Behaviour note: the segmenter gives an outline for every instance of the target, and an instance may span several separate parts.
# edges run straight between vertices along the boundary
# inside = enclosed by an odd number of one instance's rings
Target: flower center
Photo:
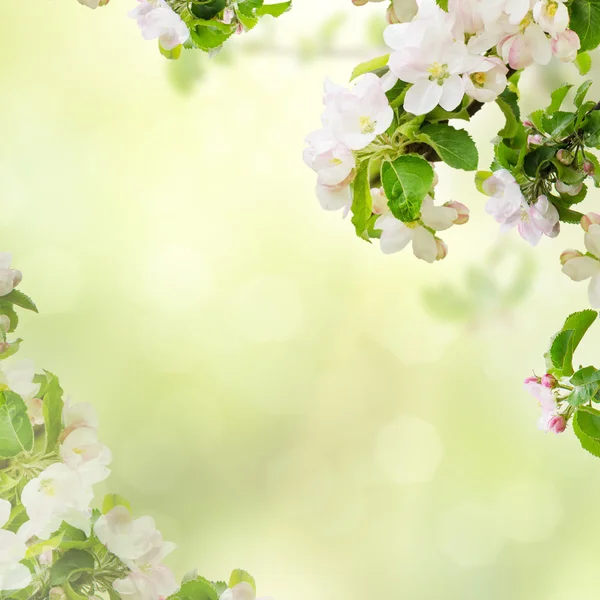
[[[375,131],[376,125],[374,121],[370,117],[366,116],[360,116],[360,129],[363,134],[370,134]]]
[[[483,88],[486,82],[486,73],[482,72],[478,72],[471,75],[470,78],[474,85],[479,88]]]
[[[53,484],[52,480],[46,479],[47,480],[42,480],[40,483],[40,491],[41,491],[46,495],[51,497],[56,495],[56,491]]]
[[[448,72],[448,65],[435,62],[430,65],[428,71],[430,74],[429,81],[437,81],[439,85],[443,85],[443,82],[450,76]]]
[[[548,16],[553,17],[556,15],[558,8],[558,3],[552,0],[547,4],[546,11],[548,15]]]
[[[409,223],[404,223],[405,226],[410,229],[415,229],[420,226],[420,223],[418,221],[414,221]]]
[[[330,160],[330,164],[334,166],[338,166],[344,163],[343,162],[341,159],[337,158],[331,158]]]
[[[533,15],[531,11],[530,11],[523,19],[520,24],[519,27],[521,31],[522,32],[534,22]]]

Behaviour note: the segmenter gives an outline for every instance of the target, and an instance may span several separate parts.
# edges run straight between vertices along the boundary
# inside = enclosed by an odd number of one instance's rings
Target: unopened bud
[[[0,354],[2,354],[6,352],[10,347],[10,343],[3,341],[1,342],[0,343]]]
[[[59,587],[54,587],[50,589],[49,594],[49,600],[68,600],[67,596],[63,588]]]
[[[585,256],[581,252],[572,249],[568,249],[563,252],[560,256],[560,261],[563,266],[571,260]]]
[[[583,163],[582,168],[585,173],[590,176],[593,176],[595,173],[595,167],[591,160],[586,159]]]
[[[454,209],[457,213],[457,218],[454,222],[454,224],[459,225],[465,224],[469,221],[470,213],[468,207],[463,204],[455,201],[451,201],[444,204],[444,206]]]
[[[534,124],[531,120],[527,119],[526,119],[522,121],[523,126],[527,128],[534,128]]]
[[[547,388],[551,389],[555,388],[558,384],[557,380],[553,375],[549,374],[545,374],[541,379],[541,385]]]
[[[591,225],[600,225],[600,214],[594,213],[587,213],[582,217],[580,222],[582,229],[587,233]]]
[[[548,429],[553,432],[557,434],[563,433],[566,428],[566,420],[562,415],[558,415],[551,418],[548,423]]]
[[[557,153],[557,158],[562,164],[567,165],[571,165],[574,159],[574,157],[572,153],[564,149],[560,149]]]
[[[437,253],[436,260],[439,261],[445,259],[448,253],[448,248],[445,242],[439,238],[436,237],[435,240],[436,241]]]
[[[388,211],[388,200],[385,194],[384,188],[382,187],[380,188],[375,188],[371,189],[372,206],[372,210],[373,214],[380,215]]]
[[[539,146],[543,144],[544,143],[544,139],[542,135],[540,134],[535,134],[533,135],[529,135],[527,139],[527,142],[529,146]]]

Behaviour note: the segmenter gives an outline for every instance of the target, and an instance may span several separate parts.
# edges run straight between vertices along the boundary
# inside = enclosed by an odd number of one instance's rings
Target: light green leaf
[[[510,104],[505,101],[502,97],[497,97],[496,102],[504,115],[506,121],[505,126],[497,133],[503,138],[512,138],[517,134],[519,127],[519,122]]]
[[[422,128],[417,138],[432,147],[444,162],[453,168],[469,171],[473,171],[477,169],[479,157],[477,149],[474,142],[466,131],[457,129],[449,125],[440,123],[427,125]]]
[[[131,506],[128,500],[127,500],[122,496],[118,494],[107,494],[104,498],[102,506],[102,513],[106,514],[110,511],[117,506],[123,506],[127,508],[131,513],[132,511]]]
[[[23,340],[19,338],[14,341],[8,344],[6,348],[3,352],[0,352],[0,360],[4,360],[17,353]]]
[[[0,457],[7,458],[15,456],[24,451],[31,451],[34,443],[34,434],[25,403],[19,395],[9,390],[0,392]]]
[[[69,581],[64,581],[61,586],[66,594],[68,600],[89,600],[89,596],[81,594],[74,589]],[[115,596],[120,597],[121,596]]]
[[[45,393],[43,400],[43,409],[46,437],[46,452],[52,452],[57,444],[62,428],[62,416],[64,404],[63,399],[63,392],[58,379],[54,374],[46,371],[45,374],[46,378]]]
[[[201,577],[197,577],[196,579],[190,580],[183,583],[179,591],[168,598],[168,600],[218,600],[217,592],[209,581]]]
[[[264,5],[256,10],[256,14],[261,17],[267,15],[275,17],[279,17],[290,9],[292,5],[292,1],[290,0],[289,1],[272,4]]]
[[[574,103],[577,108],[581,107],[593,82],[592,80],[587,80],[579,87],[577,91],[574,99]]]
[[[591,326],[598,318],[598,311],[590,309],[585,310],[573,313],[567,317],[563,326],[562,330],[573,330],[573,337],[572,339],[573,351],[575,351],[586,333]]]
[[[576,388],[568,398],[570,404],[577,407],[584,404],[589,404],[594,398],[600,387],[600,371],[596,370],[595,367],[590,366],[578,370],[571,378],[570,383]]]
[[[247,572],[243,570],[239,569],[235,569],[231,574],[229,581],[228,587],[232,588],[236,585],[242,582],[245,582],[250,584],[256,593],[256,584],[254,578]]]
[[[22,308],[38,313],[38,309],[34,302],[28,296],[16,289],[13,289],[8,295],[2,296],[1,300],[10,302],[11,303]]]
[[[420,156],[412,155],[404,155],[391,162],[387,161],[382,164],[381,173],[382,182],[390,209],[394,216],[404,222],[412,222],[419,218],[422,202],[431,189],[434,177],[434,173],[430,164]]]
[[[587,115],[583,123],[582,128],[585,134],[585,143],[587,146],[596,148],[600,147],[600,111],[595,111]]]
[[[592,66],[592,60],[590,55],[586,52],[583,52],[578,54],[578,55],[574,62],[575,65],[579,71],[580,75],[583,76],[587,75],[590,71]]]
[[[558,88],[551,93],[551,104],[547,107],[546,112],[550,114],[554,113],[560,109],[569,91],[573,86],[572,84],[563,84]]]
[[[382,56],[374,58],[368,61],[362,63],[355,67],[352,73],[350,81],[351,81],[367,73],[373,72],[386,66],[389,60],[390,54],[387,54]]]
[[[58,535],[54,536],[47,540],[41,540],[28,547],[26,554],[26,558],[30,558],[38,556],[48,550],[53,550],[59,548],[63,537],[63,533],[61,531]]]
[[[557,335],[552,342],[550,349],[550,356],[554,368],[563,373],[566,364],[567,371],[572,360],[573,351],[572,340],[574,334],[574,330],[564,330]]]
[[[483,185],[486,180],[493,176],[493,173],[490,171],[477,171],[475,178],[475,184],[478,191],[486,196],[487,194],[484,189]]]
[[[577,33],[581,42],[580,52],[586,52],[595,49],[600,43],[600,0],[573,0],[568,6],[570,15],[570,21],[569,28]]]
[[[369,220],[372,214],[372,199],[370,185],[370,174],[369,176],[370,161],[366,160],[360,165],[353,183],[353,198],[351,210],[353,214],[352,221],[355,227],[357,235],[369,242],[369,237],[367,232]]]
[[[575,414],[573,421],[573,429],[583,448],[596,457],[600,457],[600,441],[596,438],[592,436],[598,435],[598,425],[600,417],[594,414],[590,414],[587,410],[579,409]]]

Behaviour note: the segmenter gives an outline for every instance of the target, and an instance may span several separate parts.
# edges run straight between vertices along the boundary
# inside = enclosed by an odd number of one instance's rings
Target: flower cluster
[[[98,600],[106,594],[114,600],[205,600],[209,598],[232,600],[255,600],[255,582],[245,571],[234,570],[228,584],[209,581],[195,574],[186,576],[181,586],[163,560],[176,546],[165,541],[150,517],[133,518],[130,504],[119,495],[110,494],[104,499],[101,509],[93,508],[94,496],[93,486],[105,480],[110,475],[111,451],[99,440],[97,415],[90,404],[72,402],[64,397],[57,377],[47,371],[36,374],[31,362],[12,357],[19,349],[21,340],[8,341],[18,322],[15,306],[37,312],[34,302],[14,287],[21,282],[21,272],[10,268],[11,255],[0,253],[0,431],[0,597],[15,600],[61,600],[87,598]]]
[[[218,51],[233,34],[251,30],[255,27],[261,17],[268,15],[278,17],[291,8],[291,0],[265,5],[263,0],[137,0],[138,5],[129,12],[129,16],[135,19],[144,39],[149,40],[157,39],[161,53],[169,59],[176,59],[180,57],[183,48],[198,49],[208,52]],[[110,0],[77,0],[81,4],[93,9],[107,5]]]

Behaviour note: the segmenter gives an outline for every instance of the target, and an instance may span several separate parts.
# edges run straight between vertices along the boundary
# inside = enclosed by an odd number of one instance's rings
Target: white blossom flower
[[[91,528],[90,522],[91,512],[89,505],[93,497],[91,486],[85,484],[79,474],[74,471],[66,465],[61,463],[54,463],[49,466],[37,477],[29,481],[22,490],[21,501],[30,520],[24,527],[28,537],[36,535],[41,539],[46,539],[59,528],[63,520],[72,526],[83,531],[89,536]]]
[[[569,24],[569,15],[568,10],[563,0],[538,0],[533,8],[533,16],[535,20],[542,28],[546,32],[554,36],[566,30]]]
[[[488,57],[483,60],[473,71],[463,74],[463,78],[466,94],[472,98],[480,102],[493,102],[505,89],[507,85],[507,77],[508,69],[500,59],[495,57]]]
[[[353,150],[359,150],[364,148],[368,145],[379,135],[385,132],[392,122],[394,115],[393,110],[389,104],[381,80],[375,74],[369,73],[362,76],[357,82],[352,90],[338,91],[328,95],[326,99],[328,104],[325,112],[324,119],[330,126],[336,139],[342,144]]]
[[[497,49],[503,60],[513,69],[518,70],[525,68],[535,63],[541,65],[545,65],[549,63],[552,56],[552,50],[551,43],[543,29],[530,17],[526,17],[523,24],[517,32],[509,34],[499,42]]]
[[[328,186],[336,186],[344,183],[349,184],[356,164],[354,156],[350,149],[336,140],[330,130],[319,130],[308,136],[306,140],[309,145],[304,152],[304,162],[318,174],[318,184]]]
[[[111,472],[107,467],[113,459],[110,450],[98,440],[97,430],[89,427],[78,427],[67,435],[60,447],[60,456],[64,463],[79,474],[85,484],[92,485],[106,479]]]
[[[25,558],[27,548],[25,542],[19,535],[1,528],[5,526],[9,519],[11,511],[11,504],[6,500],[0,498],[0,591],[19,590],[26,588],[32,581],[31,573],[27,567],[20,562]]]
[[[64,402],[63,415],[64,429],[62,435],[63,440],[72,430],[81,427],[86,427],[94,429],[98,429],[99,425],[98,417],[94,408],[90,403],[74,403],[67,397]]]
[[[25,359],[18,359],[11,357],[10,359],[3,361],[0,370],[0,387],[4,385],[19,395],[23,400],[27,407],[27,412],[31,422],[34,425],[40,425],[44,423],[43,410],[43,404],[42,400],[36,397],[40,389],[40,385],[34,382],[35,373],[35,369],[33,361]]]
[[[525,201],[525,199],[517,182],[512,174],[507,169],[502,169],[497,171],[483,183],[483,190],[490,198],[486,205],[486,212],[494,217],[498,223],[505,224],[518,212]]]
[[[341,209],[348,210],[352,203],[352,193],[350,187],[346,185],[338,187],[332,187],[321,185],[317,185],[316,190],[316,195],[322,208],[328,211],[336,211]]]
[[[381,230],[380,245],[383,254],[390,254],[402,251],[411,241],[414,255],[427,262],[432,263],[443,258],[440,254],[440,250],[444,250],[444,256],[446,251],[438,245],[436,236],[429,229],[440,231],[450,228],[459,217],[457,211],[453,208],[446,206],[435,207],[432,199],[428,196],[423,202],[421,213],[421,221],[416,221],[412,223],[403,223],[390,214],[379,217],[375,225],[376,229]]]
[[[454,41],[446,26],[429,24],[425,29],[416,21],[406,27],[402,25],[392,25],[386,29],[386,43],[399,48],[390,55],[389,64],[390,69],[400,80],[413,84],[406,93],[404,107],[407,112],[417,115],[427,114],[439,105],[449,112],[458,107],[465,93],[465,86],[461,75],[475,67],[481,60],[470,56],[464,43]],[[396,38],[406,36],[404,43]],[[408,45],[412,39],[415,44],[419,41],[418,45]]]
[[[0,296],[4,296],[12,292],[14,288],[18,286],[22,279],[22,274],[19,270],[13,269],[10,267],[12,260],[12,254],[10,253],[0,252]]]
[[[163,0],[138,0],[139,5],[129,12],[130,17],[136,19],[138,26],[140,29],[143,37],[147,40],[158,39],[162,47],[166,50],[171,50],[180,45],[186,42],[190,35],[189,29],[178,14]]]

